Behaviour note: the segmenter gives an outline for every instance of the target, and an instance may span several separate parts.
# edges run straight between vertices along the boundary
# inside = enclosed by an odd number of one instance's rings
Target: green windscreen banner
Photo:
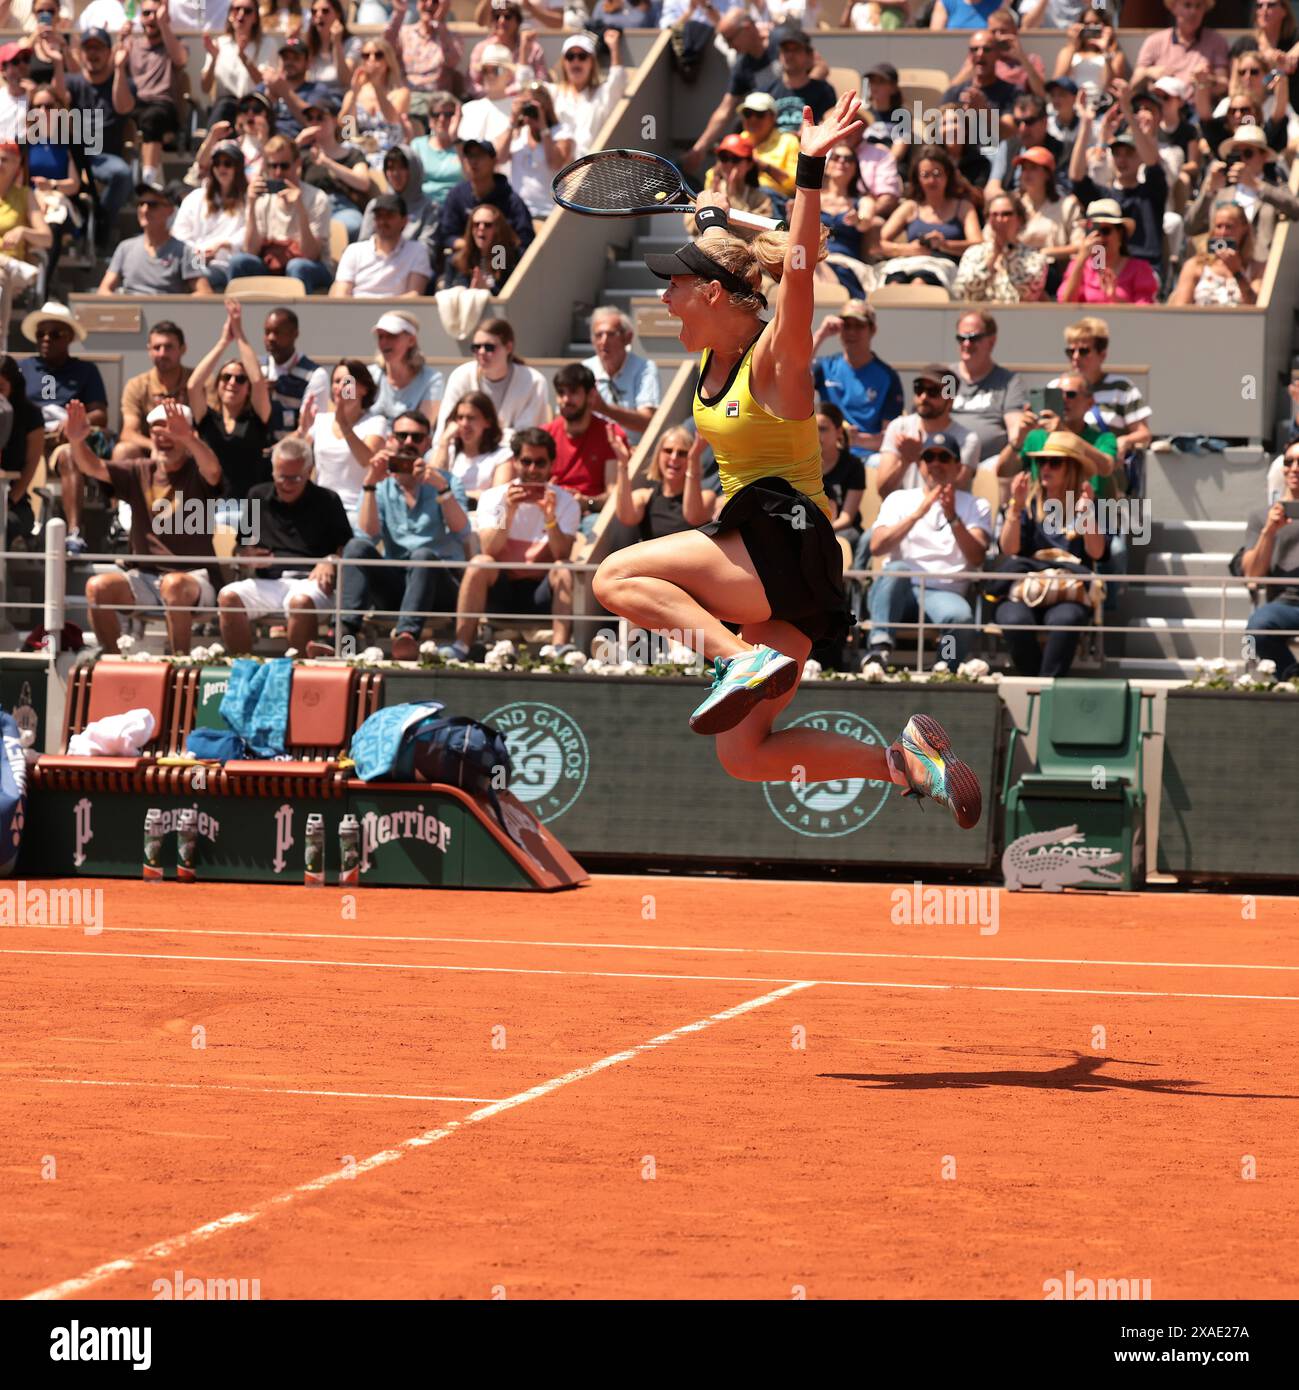
[[[1299,696],[1238,694],[1173,690],[1168,693],[1157,867],[1165,873],[1219,877],[1280,877],[1299,881]]]
[[[985,789],[985,815],[974,831],[961,831],[944,808],[903,798],[895,785],[851,777],[814,782],[796,774],[792,755],[790,782],[738,782],[719,765],[714,740],[693,734],[686,721],[707,688],[699,680],[645,677],[534,676],[439,672],[385,672],[383,701],[389,705],[429,699],[442,700],[447,715],[469,715],[501,730],[511,753],[513,793],[579,858],[600,854],[643,859],[694,860],[718,866],[771,862],[988,867],[992,861],[993,826],[987,803],[998,759],[1001,705],[995,688],[878,686],[859,682],[814,682],[804,685],[777,720],[777,727],[828,731],[869,746],[887,747],[913,712],[929,713],[945,725],[961,758],[971,766]]]

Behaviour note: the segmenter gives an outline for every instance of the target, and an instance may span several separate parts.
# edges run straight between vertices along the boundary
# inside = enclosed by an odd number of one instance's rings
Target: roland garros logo
[[[499,729],[505,738],[512,765],[510,790],[544,825],[567,813],[583,791],[590,767],[589,747],[580,726],[562,710],[544,702],[522,701],[508,704],[486,715],[483,722]]]
[[[819,782],[763,783],[763,793],[770,810],[783,825],[801,835],[818,838],[842,837],[861,829],[879,813],[888,797],[892,784],[856,778]],[[791,721],[790,728],[810,728],[846,736],[871,746],[887,747],[887,742],[873,725],[859,715],[848,711],[819,710],[806,713]]]

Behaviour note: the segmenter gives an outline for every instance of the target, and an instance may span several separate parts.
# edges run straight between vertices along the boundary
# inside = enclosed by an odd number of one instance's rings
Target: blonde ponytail
[[[778,282],[782,276],[790,239],[788,231],[760,231],[748,243],[732,232],[719,228],[710,228],[697,239],[697,244],[717,263],[752,286],[754,292],[751,296],[732,292],[729,298],[733,307],[757,313],[764,307],[758,296],[761,292],[764,275]],[[822,225],[816,257],[817,264],[828,255],[828,230]]]

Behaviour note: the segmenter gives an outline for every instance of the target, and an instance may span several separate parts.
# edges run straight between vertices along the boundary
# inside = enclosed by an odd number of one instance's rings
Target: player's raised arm
[[[864,127],[860,96],[846,92],[820,124],[813,124],[811,107],[804,107],[795,195],[790,208],[788,240],[780,283],[777,290],[771,332],[763,337],[754,365],[760,378],[775,378],[777,407],[784,406],[790,418],[802,418],[810,411],[811,383],[796,380],[808,374],[812,355],[812,329],[815,267],[820,258],[823,231],[820,216],[820,199],[826,155],[840,142],[855,146]]]

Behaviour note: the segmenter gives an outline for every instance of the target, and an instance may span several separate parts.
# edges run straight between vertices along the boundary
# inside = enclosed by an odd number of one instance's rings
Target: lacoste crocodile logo
[[[1003,852],[1002,867],[1007,890],[1016,891],[1025,886],[1036,886],[1048,892],[1060,892],[1065,886],[1118,885],[1122,876],[1103,867],[1121,861],[1122,855],[1117,851],[1086,851],[1085,838],[1074,824],[1060,829],[1025,835],[1010,843]],[[1083,845],[1083,852],[1071,851],[1064,846]]]

